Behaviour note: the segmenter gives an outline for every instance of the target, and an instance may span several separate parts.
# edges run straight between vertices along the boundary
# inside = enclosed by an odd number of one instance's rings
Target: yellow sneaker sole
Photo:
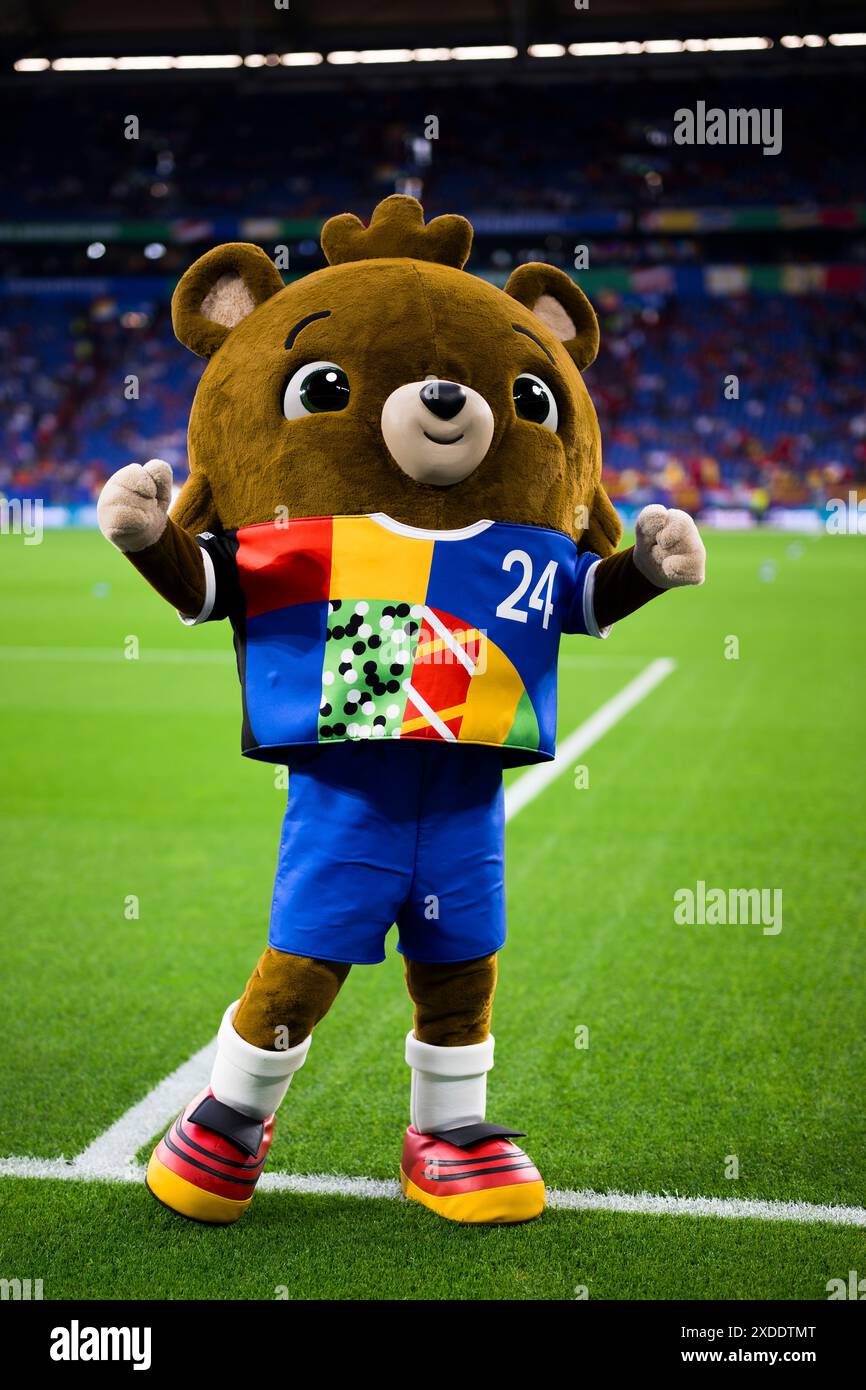
[[[154,1151],[149,1161],[145,1180],[147,1188],[160,1204],[189,1219],[209,1224],[231,1224],[241,1217],[252,1201],[252,1196],[238,1201],[201,1189],[167,1168]]]
[[[441,1197],[430,1195],[412,1182],[401,1168],[400,1173],[401,1187],[406,1198],[420,1203],[446,1219],[473,1224],[508,1224],[529,1221],[541,1214],[545,1205],[545,1186],[543,1180]]]

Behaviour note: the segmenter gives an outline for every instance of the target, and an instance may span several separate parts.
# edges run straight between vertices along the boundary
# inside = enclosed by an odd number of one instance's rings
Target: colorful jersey
[[[227,617],[232,621],[244,702],[243,753],[279,763],[298,745],[381,738],[420,739],[501,747],[506,764],[526,763],[553,757],[556,725],[556,672],[561,632],[601,636],[591,602],[598,555],[579,553],[573,541],[561,533],[527,525],[482,521],[458,531],[426,531],[402,525],[383,514],[295,519],[197,537],[204,556],[207,592],[202,612],[188,624]]]

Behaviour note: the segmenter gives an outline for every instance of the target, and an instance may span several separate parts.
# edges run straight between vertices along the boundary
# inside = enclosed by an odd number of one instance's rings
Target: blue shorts
[[[318,749],[290,765],[288,804],[282,830],[270,925],[269,944],[278,951],[357,964],[383,961],[385,936],[395,922],[399,933],[397,950],[418,962],[459,962],[496,952],[505,941],[504,850],[504,803],[501,751],[482,747],[448,748],[419,741],[398,744],[339,744]]]

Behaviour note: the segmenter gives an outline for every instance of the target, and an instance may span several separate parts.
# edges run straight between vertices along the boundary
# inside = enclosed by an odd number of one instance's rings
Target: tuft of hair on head
[[[334,265],[369,259],[392,258],[408,258],[437,263],[461,269],[469,257],[473,235],[472,226],[464,217],[454,214],[440,215],[425,224],[422,205],[414,198],[396,193],[377,204],[368,227],[355,214],[347,213],[332,217],[324,224],[321,235],[322,249],[329,264]]]

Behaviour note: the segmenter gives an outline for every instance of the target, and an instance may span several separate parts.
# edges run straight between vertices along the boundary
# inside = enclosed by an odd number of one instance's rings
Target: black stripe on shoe
[[[170,1151],[185,1162],[198,1169],[226,1182],[251,1188],[255,1187],[259,1176],[252,1178],[244,1178],[220,1172],[184,1153],[173,1141],[169,1132],[165,1137],[163,1141]]]
[[[439,1175],[425,1170],[423,1177],[429,1181],[442,1182],[474,1178],[479,1176],[500,1174],[506,1172],[529,1168],[534,1166],[531,1160],[493,1168],[477,1169],[473,1171]]]
[[[426,1162],[440,1166],[466,1166],[472,1164],[476,1164],[516,1158],[528,1158],[525,1152],[512,1145],[509,1151],[498,1155],[487,1155],[475,1158],[469,1157],[458,1159],[441,1159],[433,1157],[427,1158]]]

